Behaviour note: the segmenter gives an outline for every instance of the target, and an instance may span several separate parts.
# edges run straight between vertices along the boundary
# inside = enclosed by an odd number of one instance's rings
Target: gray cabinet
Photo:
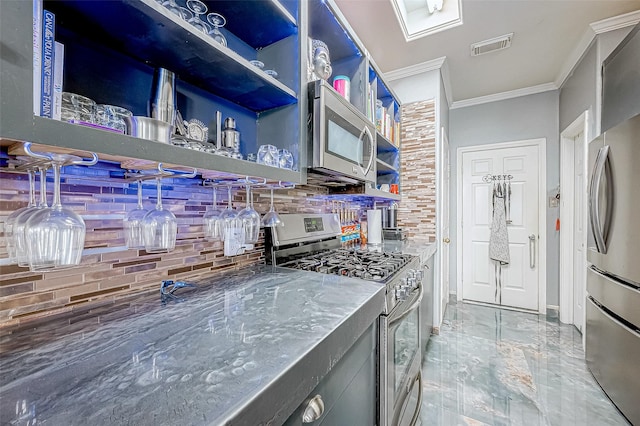
[[[332,369],[322,378],[320,382],[304,401],[294,412],[284,424],[288,426],[307,424],[328,426],[337,425],[348,425],[353,426],[376,425],[377,402],[376,381],[377,343],[378,329],[376,320]],[[303,416],[310,405],[315,404],[316,412],[320,413],[314,421],[303,423]],[[319,409],[320,404],[324,409]]]
[[[88,96],[98,103],[124,106],[136,115],[147,116],[154,69],[165,68],[176,72],[177,105],[185,119],[199,119],[212,130],[216,112],[235,118],[240,135],[242,155],[256,153],[260,145],[271,144],[291,152],[300,171],[291,171],[138,138],[33,115],[33,1],[0,2],[0,36],[2,40],[0,90],[0,139],[5,147],[24,140],[67,149],[97,152],[101,159],[119,162],[134,159],[194,167],[201,170],[256,176],[299,183],[305,181],[301,164],[305,163],[304,143],[306,120],[306,89],[301,78],[306,48],[306,2],[272,0],[263,2],[205,1],[209,9],[226,16],[228,24],[222,30],[227,40],[225,47],[154,0],[127,1],[123,0],[93,1],[43,0],[43,8],[56,14],[55,39],[65,45],[63,90]],[[252,64],[253,59],[278,72],[277,79]],[[15,144],[8,152],[19,154]]]
[[[348,193],[353,192],[388,200],[401,200],[400,195],[382,191],[376,187],[382,184],[400,184],[400,137],[399,133],[400,105],[398,98],[383,80],[381,72],[361,42],[335,4],[333,0],[309,0],[309,38],[320,40],[326,44],[330,53],[333,70],[329,83],[337,76],[347,76],[351,81],[350,100],[351,104],[376,126],[376,186],[367,184],[362,188],[347,188],[331,189],[337,193]]]

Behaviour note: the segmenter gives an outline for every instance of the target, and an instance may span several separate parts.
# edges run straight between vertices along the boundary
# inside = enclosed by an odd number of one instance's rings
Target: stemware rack
[[[53,160],[54,156],[59,156],[60,154],[49,152],[35,152],[31,150],[32,142],[24,142],[23,145],[24,155],[16,157],[18,161],[14,169],[16,171],[25,171],[42,166],[50,166]],[[65,159],[61,164],[61,166],[74,165],[81,165],[88,166],[95,165],[98,160],[98,154],[91,152],[91,160],[83,160],[81,157],[73,155],[64,155]]]
[[[198,175],[197,169],[193,168],[190,172],[172,169],[168,169],[164,167],[163,163],[158,163],[156,172],[135,171],[131,170],[125,173],[125,181],[141,181],[166,178],[194,178]]]

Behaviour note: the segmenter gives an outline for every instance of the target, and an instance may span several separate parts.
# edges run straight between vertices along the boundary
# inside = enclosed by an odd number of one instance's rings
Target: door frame
[[[463,220],[462,204],[463,182],[462,157],[464,153],[470,152],[487,151],[506,148],[517,148],[531,146],[538,146],[539,160],[539,168],[538,172],[539,178],[538,246],[538,262],[539,268],[538,291],[539,296],[538,305],[538,312],[545,315],[547,309],[546,298],[547,271],[546,196],[547,191],[546,178],[546,138],[524,140],[463,147],[457,148],[456,195],[457,202],[456,209],[456,229],[459,240],[456,246],[456,268],[457,272],[456,281],[457,300],[462,302],[463,286],[462,278],[463,272],[462,250],[463,233],[462,218]]]
[[[587,165],[588,145],[591,138],[589,130],[589,112],[586,110],[561,132],[560,139],[560,186],[561,190],[560,209],[560,218],[559,279],[559,318],[561,322],[574,325],[574,254],[575,250],[573,234],[574,224],[575,200],[574,184],[575,166],[574,162],[575,144],[574,139],[582,131],[584,135],[585,165]],[[588,182],[588,174],[585,174],[585,195]],[[582,330],[584,330],[585,318],[582,318]],[[586,293],[586,275],[583,284]],[[586,240],[584,264],[586,265]],[[586,206],[582,215],[586,216]]]
[[[447,134],[444,126],[440,127],[439,138],[436,144],[436,244],[437,248],[436,255],[436,260],[434,266],[435,270],[434,307],[434,318],[433,327],[439,329],[444,317],[445,307],[449,297],[450,288],[444,289],[445,276],[443,272],[443,267],[445,260],[443,256],[444,251],[443,232],[442,222],[445,217],[445,208],[447,211],[447,219],[450,212],[450,198],[449,205],[445,206],[442,201],[443,197],[442,194],[443,190],[442,186],[444,176],[449,172],[449,183],[450,181],[450,174],[451,152]],[[449,150],[449,164],[444,164],[444,159],[443,150],[445,139],[447,142],[447,146]],[[449,262],[451,253],[449,249]],[[451,225],[449,224],[449,230]]]

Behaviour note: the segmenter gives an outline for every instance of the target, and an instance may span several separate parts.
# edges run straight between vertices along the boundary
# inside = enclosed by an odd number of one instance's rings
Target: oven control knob
[[[396,285],[395,290],[395,300],[398,301],[404,300],[404,295],[403,297],[404,290],[401,285]]]
[[[417,288],[416,280],[415,277],[409,277],[407,281],[408,287],[409,289],[413,289]]]

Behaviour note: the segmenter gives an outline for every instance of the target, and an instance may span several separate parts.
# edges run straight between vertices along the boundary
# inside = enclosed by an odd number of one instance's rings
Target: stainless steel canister
[[[175,125],[176,109],[175,75],[173,72],[163,68],[158,68],[154,76],[153,92],[151,100],[151,117],[170,124],[171,126]]]
[[[398,204],[394,202],[389,206],[388,213],[388,217],[387,228],[396,228],[398,227],[397,218],[398,208]]]

